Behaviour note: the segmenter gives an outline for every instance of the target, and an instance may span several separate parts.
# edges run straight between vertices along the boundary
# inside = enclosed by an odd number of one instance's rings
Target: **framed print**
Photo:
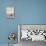
[[[14,18],[15,16],[15,8],[11,6],[7,6],[9,7],[6,7],[6,14],[8,18]]]

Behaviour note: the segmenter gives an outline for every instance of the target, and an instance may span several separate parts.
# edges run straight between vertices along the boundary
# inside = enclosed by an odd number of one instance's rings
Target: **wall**
[[[0,0],[0,44],[7,44],[9,42],[8,38],[8,34],[11,32],[16,32],[17,35],[17,29],[16,29],[17,27],[16,24],[17,26],[16,19],[7,19],[6,15],[7,17],[6,12],[6,7],[9,6],[9,2],[10,4],[9,0]],[[16,4],[16,0],[12,0],[12,4],[15,8]],[[15,42],[17,43],[17,38]]]
[[[7,37],[10,31],[11,32],[16,32],[16,35],[18,31],[17,30],[17,24],[46,24],[46,0],[12,0],[13,2],[13,4],[11,4],[15,7],[16,11],[16,18],[14,19],[8,19],[6,18],[5,9],[9,4],[9,0],[0,0],[0,44],[5,44],[6,43],[7,45],[8,41]],[[17,39],[16,42],[17,44]]]
[[[19,21],[17,22],[20,24],[46,24],[46,0],[17,0],[16,3],[16,16],[17,16]]]

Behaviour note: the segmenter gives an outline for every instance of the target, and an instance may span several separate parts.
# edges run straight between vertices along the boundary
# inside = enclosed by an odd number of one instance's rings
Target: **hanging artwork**
[[[10,46],[10,44],[12,45],[15,44],[16,37],[16,33],[13,32],[9,34],[8,37],[9,43],[8,41],[8,46]],[[10,43],[10,42],[11,40],[13,42]]]
[[[8,37],[9,40],[14,40],[15,42],[16,34],[14,32],[12,33],[10,33]]]
[[[6,9],[6,14],[8,18],[14,18],[15,16],[15,8],[10,6],[9,5]]]

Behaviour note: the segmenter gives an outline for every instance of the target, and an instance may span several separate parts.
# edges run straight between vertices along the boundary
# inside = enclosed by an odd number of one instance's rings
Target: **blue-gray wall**
[[[9,5],[9,0],[0,0],[0,43],[8,43],[8,39],[7,39],[9,32],[16,32],[17,34],[17,24],[46,24],[46,0],[12,0],[13,4],[12,4],[15,8],[16,12],[16,16],[15,19],[7,19],[5,12],[7,11],[5,11],[7,6]],[[17,38],[16,41],[17,43]]]

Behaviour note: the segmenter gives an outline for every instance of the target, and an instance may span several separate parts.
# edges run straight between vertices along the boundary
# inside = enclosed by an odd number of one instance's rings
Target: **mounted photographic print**
[[[15,16],[15,8],[11,6],[7,6],[9,7],[6,7],[6,14],[8,18],[14,18]]]

